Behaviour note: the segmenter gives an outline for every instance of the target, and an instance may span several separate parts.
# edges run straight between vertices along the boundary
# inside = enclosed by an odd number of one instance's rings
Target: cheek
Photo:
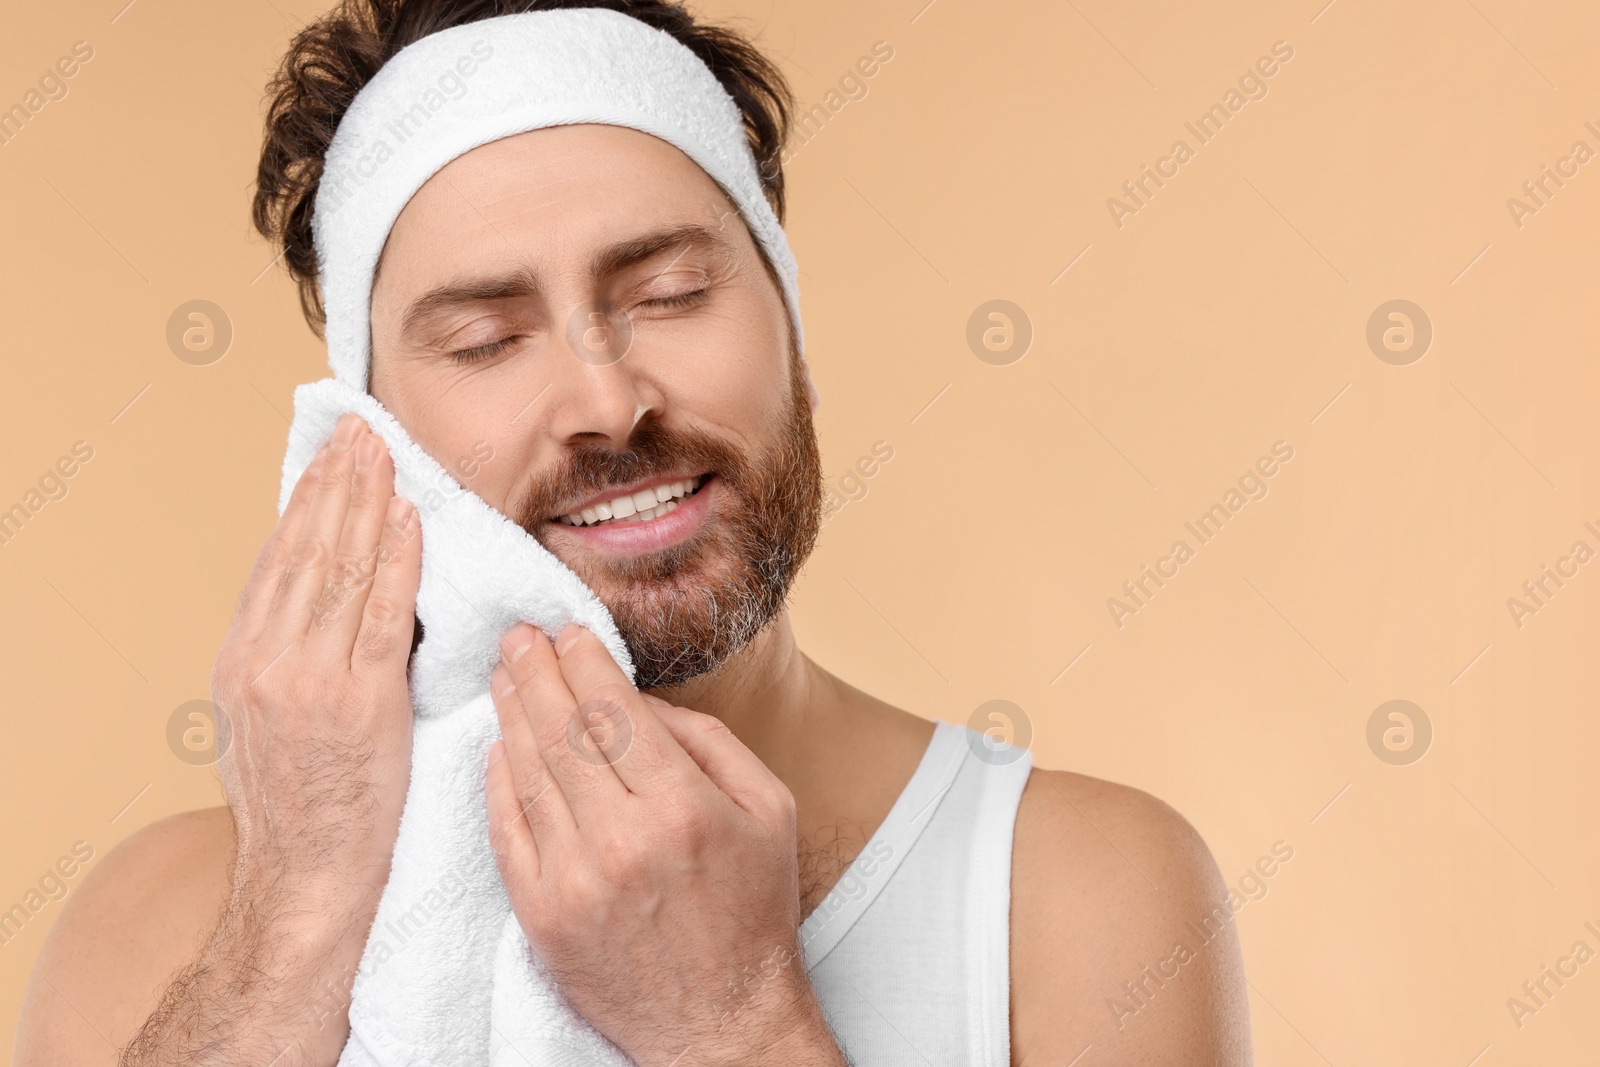
[[[528,483],[526,473],[534,468],[533,452],[526,437],[508,436],[492,437],[481,433],[474,441],[480,455],[488,451],[488,459],[473,458],[466,463],[472,477],[458,470],[453,473],[459,482],[481,498],[492,508],[506,515],[515,494]]]
[[[668,410],[686,413],[695,421],[713,425],[738,438],[758,437],[784,420],[790,395],[787,332],[781,301],[751,296],[727,303],[723,310],[673,337],[671,342],[648,354],[649,372],[660,390]]]
[[[437,366],[390,364],[374,363],[371,389],[375,398],[404,426],[411,439],[439,464],[453,480],[502,513],[519,485],[518,473],[529,469],[533,459],[529,433],[530,418],[514,423],[519,408],[527,406],[501,384]],[[438,488],[447,495],[456,490],[447,482]]]
[[[768,367],[752,361],[717,360],[675,367],[658,381],[665,405],[667,422],[689,422],[745,442],[760,435],[778,421],[782,408],[778,405],[786,394],[781,369]]]

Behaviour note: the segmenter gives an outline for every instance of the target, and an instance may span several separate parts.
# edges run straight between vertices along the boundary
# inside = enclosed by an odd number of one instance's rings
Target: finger
[[[395,496],[388,501],[377,556],[377,569],[359,609],[349,608],[351,615],[359,615],[359,625],[349,653],[349,666],[354,673],[404,671],[411,653],[416,622],[415,607],[420,582],[422,541],[419,516],[408,500]]]
[[[658,719],[710,781],[744,810],[764,817],[772,814],[772,801],[784,787],[782,782],[720,719],[695,711],[666,704],[654,709]]]
[[[363,608],[380,563],[382,533],[389,503],[394,497],[392,464],[382,438],[371,432],[362,432],[353,446],[353,482],[339,546],[323,583],[322,594],[317,603],[305,647],[313,654],[348,663],[363,618]]]
[[[532,734],[542,758],[566,797],[576,823],[581,828],[588,819],[603,818],[628,794],[597,742],[616,725],[616,719],[596,721],[591,717],[604,705],[580,707],[563,676],[551,643],[537,628],[521,622],[509,630],[501,642],[502,663],[515,683]]]
[[[302,637],[310,624],[312,612],[320,593],[323,579],[339,540],[348,503],[353,462],[349,448],[363,427],[358,416],[347,414],[341,417],[329,443],[308,513],[279,584],[263,638],[270,643],[287,644]]]
[[[565,793],[553,775],[543,756],[514,681],[504,665],[497,665],[491,676],[490,689],[500,726],[508,773],[522,814],[536,839],[551,849],[558,848],[561,840],[576,829],[577,824]]]
[[[557,637],[555,644],[560,670],[581,711],[586,711],[604,727],[593,732],[599,745],[628,791],[646,795],[655,795],[670,782],[677,783],[686,776],[698,777],[692,760],[655,715],[649,702],[634,688],[598,637],[584,627],[570,623]]]
[[[319,450],[297,480],[286,506],[271,535],[258,555],[240,597],[233,626],[238,636],[246,640],[254,640],[263,630],[279,584],[290,560],[294,546],[297,542],[325,461],[324,451]]]
[[[524,803],[517,789],[504,741],[498,739],[489,749],[486,776],[486,796],[489,840],[503,880],[512,898],[518,897],[518,890],[538,881],[540,870],[540,856],[536,838],[525,816]]]

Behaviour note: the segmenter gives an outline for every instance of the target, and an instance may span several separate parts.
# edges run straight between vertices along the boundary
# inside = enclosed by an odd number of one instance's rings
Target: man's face
[[[372,392],[430,455],[490,505],[518,523],[579,575],[609,607],[633,656],[641,688],[674,686],[720,665],[781,610],[789,583],[814,542],[820,513],[820,468],[803,375],[794,354],[782,298],[737,210],[709,176],[674,146],[633,129],[590,124],[537,130],[489,143],[456,158],[424,184],[399,215],[382,253],[371,302]]]

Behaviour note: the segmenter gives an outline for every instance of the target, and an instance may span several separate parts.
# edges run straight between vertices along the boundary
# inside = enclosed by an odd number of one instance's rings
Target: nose
[[[661,391],[645,371],[638,354],[618,347],[597,361],[591,348],[580,347],[574,352],[570,344],[558,356],[550,384],[550,394],[545,399],[549,414],[548,432],[559,443],[566,445],[589,444],[620,450],[625,448],[636,426],[652,416],[661,416],[666,405]]]

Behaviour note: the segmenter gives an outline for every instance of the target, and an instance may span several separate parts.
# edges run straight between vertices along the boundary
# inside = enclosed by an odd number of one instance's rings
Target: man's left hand
[[[797,940],[799,916],[795,806],[791,792],[721,721],[636,691],[593,633],[571,624],[552,642],[525,622],[508,631],[490,684],[503,736],[490,751],[487,788],[490,841],[519,924],[573,1008],[642,1067],[701,1064],[844,1064],[804,972]]]

